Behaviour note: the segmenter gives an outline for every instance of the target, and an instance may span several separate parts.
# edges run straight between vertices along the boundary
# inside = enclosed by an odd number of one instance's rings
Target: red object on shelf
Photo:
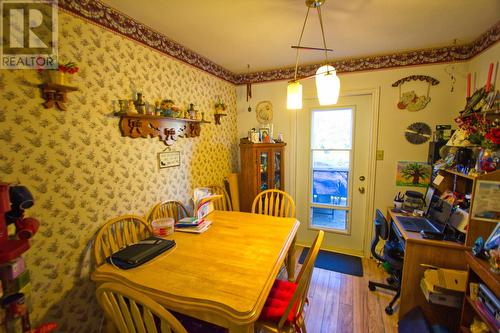
[[[488,92],[490,91],[491,85],[491,81],[493,69],[494,64],[492,62],[489,67],[487,80],[486,85],[485,91]]]

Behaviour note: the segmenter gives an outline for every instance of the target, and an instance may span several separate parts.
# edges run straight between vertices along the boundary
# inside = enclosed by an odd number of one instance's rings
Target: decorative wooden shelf
[[[221,125],[220,120],[221,117],[227,116],[227,114],[223,113],[216,113],[215,115],[214,113],[215,123],[217,125]]]
[[[151,137],[158,137],[168,146],[172,145],[179,138],[199,137],[201,130],[200,124],[209,122],[202,120],[198,120],[179,118],[151,115],[143,115],[139,114],[131,115],[126,115],[114,114],[120,117],[120,127],[122,135],[126,137],[136,138],[140,137],[144,138]]]
[[[42,104],[46,109],[51,108],[55,106],[61,110],[68,110],[65,104],[67,100],[67,96],[65,95],[69,92],[76,91],[79,89],[76,87],[63,85],[50,83],[45,83],[39,86],[42,90],[42,97],[46,101]]]

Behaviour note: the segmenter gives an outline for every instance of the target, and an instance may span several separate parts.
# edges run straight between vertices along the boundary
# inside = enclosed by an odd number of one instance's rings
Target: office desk
[[[422,308],[427,318],[432,324],[439,323],[445,324],[452,331],[457,331],[460,317],[460,309],[456,309],[439,305],[428,303],[420,288],[420,281],[423,277],[423,273],[425,269],[421,264],[433,265],[445,268],[466,270],[465,253],[466,246],[454,242],[424,239],[418,232],[407,232],[398,220],[398,216],[402,216],[402,213],[393,213],[389,207],[387,214],[387,220],[391,222],[391,232],[395,233],[403,244],[405,249],[401,289],[401,295],[399,313],[399,318],[401,318],[414,307],[418,305]]]
[[[289,265],[295,263],[293,250],[294,242],[299,223],[295,218],[281,218],[238,212],[215,211],[206,217],[214,223],[204,234],[195,234],[176,232],[168,238],[176,240],[176,247],[141,266],[130,270],[121,270],[109,264],[100,265],[92,275],[92,279],[98,284],[106,282],[118,282],[144,293],[169,309],[228,328],[230,332],[253,332],[255,322],[258,318],[274,281],[285,258],[289,252]]]

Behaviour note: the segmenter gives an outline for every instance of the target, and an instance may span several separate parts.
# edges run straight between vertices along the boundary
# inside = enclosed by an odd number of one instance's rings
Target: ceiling
[[[307,9],[304,0],[194,0],[186,1],[164,0],[101,0],[105,3],[208,59],[234,73],[246,73],[248,63],[252,72],[294,66],[296,52],[289,46],[297,44]],[[458,44],[466,44],[478,37],[500,20],[500,0],[407,0],[403,1],[387,0],[328,0],[321,6],[327,47],[333,49],[328,58],[335,59],[354,58],[436,47],[451,46],[456,38]],[[305,30],[302,45],[322,47],[318,15],[312,9]],[[317,63],[324,61],[324,53],[317,51],[300,51],[300,64]]]

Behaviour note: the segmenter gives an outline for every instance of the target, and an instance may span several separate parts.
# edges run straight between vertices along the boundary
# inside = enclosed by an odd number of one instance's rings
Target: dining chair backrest
[[[296,281],[297,281],[297,287],[284,313],[278,323],[278,331],[281,331],[288,319],[291,311],[294,311],[294,318],[299,318],[303,317],[303,307],[307,300],[307,295],[312,276],[315,261],[320,249],[324,236],[324,232],[320,230],[307,254]]]
[[[145,220],[141,216],[125,215],[113,219],[104,224],[98,232],[94,244],[94,258],[96,266],[102,265],[107,257],[124,247],[128,245],[136,243],[141,240],[147,238],[152,232],[151,228]]]
[[[222,195],[222,196],[221,200],[218,200],[214,202],[214,206],[215,210],[229,211],[233,211],[231,200],[229,195],[226,190],[223,186],[215,185],[208,185],[210,186],[206,186],[210,191],[210,193],[217,195]]]
[[[156,333],[160,332],[165,333],[188,333],[182,325],[171,313],[159,304],[150,298],[124,285],[117,283],[105,283],[96,290],[97,299],[107,318],[113,322],[120,333],[132,333],[141,332]]]
[[[252,213],[262,214],[267,215],[278,217],[295,217],[295,205],[293,200],[291,196],[287,193],[281,190],[271,189],[259,193],[254,200],[252,206]]]
[[[174,218],[175,222],[176,222],[185,217],[189,216],[188,210],[186,208],[181,202],[173,200],[167,201],[158,203],[153,207],[147,215],[146,220],[150,225],[153,220],[168,217]]]

